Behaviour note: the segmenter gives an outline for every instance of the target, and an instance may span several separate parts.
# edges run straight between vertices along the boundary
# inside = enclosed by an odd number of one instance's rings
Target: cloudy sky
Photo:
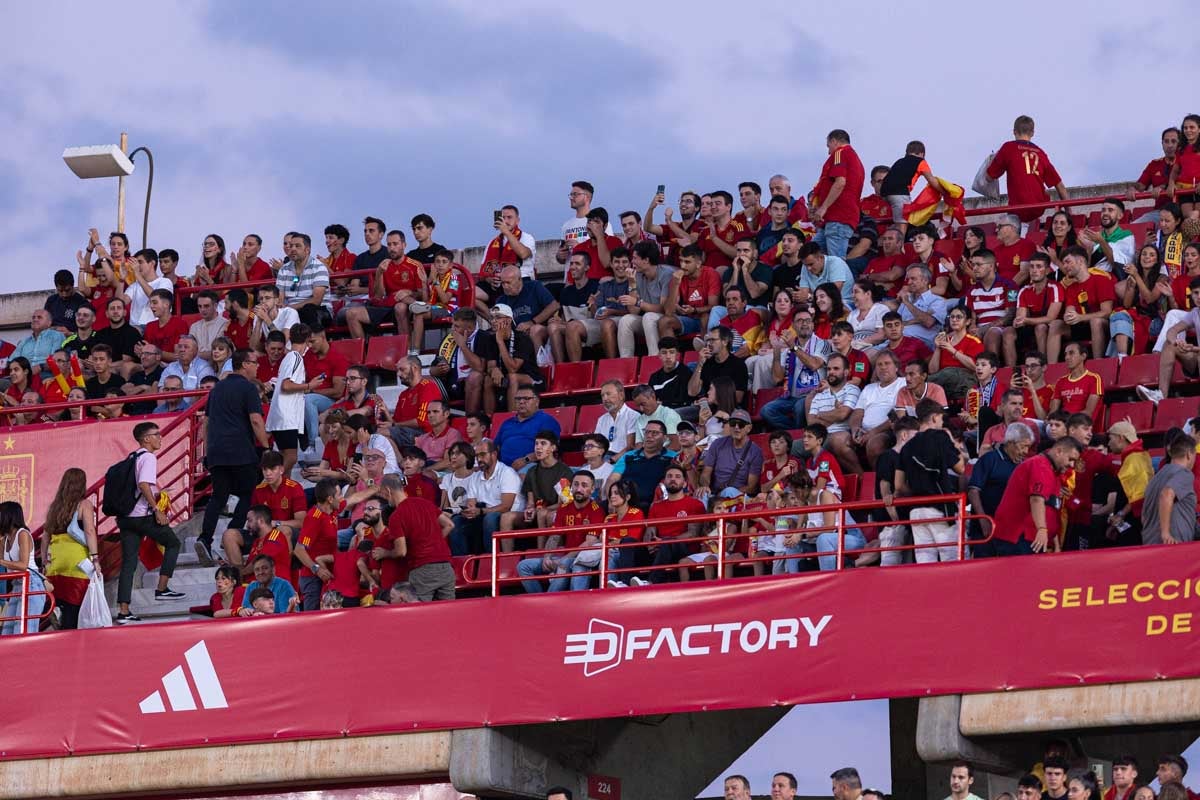
[[[8,258],[10,291],[49,285],[52,268],[71,264],[89,226],[114,227],[115,181],[78,181],[59,158],[64,146],[115,142],[121,129],[154,151],[159,175],[152,204],[150,246],[180,250],[188,274],[207,232],[234,240],[251,231],[263,235],[273,256],[282,233],[294,227],[319,237],[324,225],[341,221],[354,233],[350,249],[362,249],[359,220],[370,212],[397,226],[424,210],[439,220],[437,239],[450,247],[480,244],[490,237],[490,209],[509,201],[522,207],[524,227],[539,238],[552,238],[567,215],[568,182],[586,177],[598,187],[596,202],[612,210],[643,209],[659,182],[673,199],[685,188],[709,190],[784,172],[800,193],[812,185],[822,159],[825,132],[846,127],[867,164],[894,161],[909,138],[923,138],[936,171],[968,185],[982,157],[1008,137],[1014,115],[1028,112],[1038,121],[1038,136],[1069,184],[1132,176],[1156,153],[1159,130],[1193,109],[1173,104],[1156,60],[1137,55],[1185,15],[1183,2],[1165,0],[1128,13],[1128,2],[1072,7],[1018,0],[985,14],[971,6],[905,7],[873,0],[853,6],[759,0],[748,17],[709,0],[683,6],[614,0],[601,6],[541,0],[314,3],[124,2],[120,18],[105,4],[26,3],[5,9],[11,37],[0,54],[0,121],[7,144],[0,153],[0,246]],[[144,162],[130,183],[128,229],[140,240]]]

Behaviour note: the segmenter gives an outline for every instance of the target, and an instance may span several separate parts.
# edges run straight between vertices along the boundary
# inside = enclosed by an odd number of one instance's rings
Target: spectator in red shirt
[[[976,359],[985,349],[980,339],[969,333],[970,312],[959,305],[947,314],[947,330],[937,334],[934,339],[936,349],[929,361],[929,368],[932,372],[929,381],[944,388],[949,399],[963,398],[974,382]]]
[[[319,561],[322,556],[333,556],[337,551],[337,512],[340,496],[336,482],[331,479],[321,479],[314,489],[315,504],[306,516],[293,552],[305,570],[300,577],[300,592],[303,598],[302,608],[305,612],[319,610],[323,585],[332,580],[332,572]]]
[[[236,281],[240,283],[249,282],[273,282],[275,276],[268,262],[261,258],[262,238],[256,234],[249,234],[244,237],[242,245],[234,256],[232,265],[236,270]],[[238,349],[245,349],[243,345]]]
[[[734,215],[734,219],[742,224],[748,234],[752,235],[757,233],[770,219],[769,215],[761,203],[762,191],[761,185],[752,181],[745,181],[738,184],[739,197],[743,210]]]
[[[1200,115],[1188,114],[1180,125],[1181,138],[1168,180],[1167,193],[1171,200],[1179,204],[1186,219],[1192,217],[1197,203],[1198,185],[1200,181]]]
[[[996,555],[1003,556],[1045,552],[1049,549],[1057,550],[1063,474],[1074,464],[1080,453],[1079,443],[1068,436],[1057,441],[1045,452],[1025,459],[1014,470],[994,517],[993,542]]]
[[[729,267],[736,253],[735,244],[746,236],[745,225],[731,217],[732,203],[732,196],[728,191],[720,190],[710,194],[711,217],[706,221],[706,226],[697,230],[695,242],[705,253],[704,265],[718,269],[719,274],[725,272],[724,268]]]
[[[144,341],[157,347],[162,351],[163,362],[171,362],[178,360],[173,350],[181,335],[188,333],[188,329],[181,317],[172,315],[174,296],[170,290],[156,289],[150,294],[149,307],[155,318],[146,325],[143,334]]]
[[[356,255],[347,249],[348,240],[350,235],[346,226],[336,223],[325,227],[324,233],[328,256],[319,259],[327,268],[330,274],[352,271]],[[333,284],[341,290],[334,293],[345,294],[345,288],[350,281],[342,280]]]
[[[675,542],[680,538],[697,538],[703,535],[703,524],[682,522],[661,523],[647,529],[647,535],[652,540],[658,540],[652,564],[656,567],[693,563],[689,556],[698,550],[697,544],[692,542]],[[688,494],[688,482],[685,470],[676,464],[666,468],[662,484],[667,498],[653,502],[647,515],[648,519],[679,519],[706,514],[707,509],[702,502]],[[650,583],[665,583],[668,579],[668,572],[664,569],[656,569],[650,573]]]
[[[319,417],[346,394],[346,373],[350,365],[345,357],[331,349],[325,329],[313,325],[304,358],[305,373],[311,381],[321,376],[322,382],[304,394],[305,408],[305,433],[315,452],[320,453],[319,426]]]
[[[1180,130],[1174,127],[1168,127],[1161,133],[1162,157],[1151,160],[1144,169],[1139,177],[1129,189],[1127,195],[1129,201],[1135,201],[1137,193],[1149,192],[1155,196],[1155,206],[1134,222],[1155,221],[1158,210],[1171,201],[1165,191],[1175,160],[1180,141]]]
[[[233,343],[235,350],[248,350],[253,349],[250,344],[250,336],[254,319],[250,312],[249,305],[249,297],[244,289],[231,289],[226,296],[226,310],[229,320],[225,328],[224,334]]]
[[[272,388],[277,378],[279,369],[282,361],[287,352],[286,338],[282,331],[272,331],[266,336],[265,352],[266,358],[260,361],[256,378],[261,383]]]
[[[264,507],[268,509],[267,527],[280,529],[286,536],[293,538],[303,524],[308,505],[304,490],[296,481],[284,477],[282,456],[278,451],[268,450],[261,456],[260,465],[264,480],[256,486],[251,496],[252,507]],[[227,559],[236,566],[242,565],[242,554],[250,549],[254,540],[255,530],[250,530],[248,521],[246,531],[230,528],[223,533],[222,540]]]
[[[455,577],[451,562],[451,555],[446,538],[454,526],[450,516],[440,511],[437,505],[425,499],[407,495],[405,478],[399,475],[386,475],[380,489],[394,509],[388,520],[388,530],[380,539],[373,554],[378,558],[404,559],[409,569],[408,579],[420,602],[455,599]],[[384,585],[390,585],[385,576]]]
[[[862,198],[860,202],[861,213],[878,223],[884,225],[891,222],[893,214],[891,205],[881,194],[881,187],[890,170],[887,166],[879,165],[872,168],[870,175],[870,185],[873,193]]]
[[[1019,285],[1024,285],[1028,280],[1028,270],[1029,260],[1039,251],[1033,241],[1021,237],[1018,222],[1012,215],[1007,215],[1000,220],[997,229],[997,242],[993,250],[997,274]]]
[[[890,350],[896,357],[899,363],[907,365],[914,361],[924,361],[930,358],[932,352],[924,342],[917,338],[904,335],[904,320],[898,312],[887,312],[881,320],[886,339],[880,348]]]
[[[1023,115],[1015,118],[1013,132],[1014,140],[1005,143],[996,153],[986,171],[989,178],[997,181],[1001,175],[1007,174],[1009,205],[1022,205],[1048,202],[1049,198],[1044,187],[1054,187],[1060,200],[1068,200],[1070,196],[1059,175],[1043,150],[1032,142],[1035,130],[1034,120],[1028,116]],[[1017,215],[1027,228],[1029,222],[1040,217],[1045,206],[1019,211]]]
[[[353,338],[362,339],[366,337],[366,325],[377,327],[391,316],[395,321],[397,333],[406,334],[411,332],[408,310],[410,304],[423,300],[424,283],[425,279],[421,263],[406,254],[406,237],[402,231],[392,230],[387,233],[386,244],[388,258],[381,262],[376,269],[371,298],[366,305],[352,305],[339,312],[339,322],[343,318]]]
[[[443,399],[441,390],[436,381],[422,376],[422,365],[419,357],[411,355],[401,360],[397,368],[397,376],[400,382],[405,388],[399,397],[394,412],[390,435],[402,447],[414,444],[416,437],[431,430],[431,426],[428,420],[428,405],[430,401]]]
[[[222,237],[215,234],[210,234],[203,240],[201,264],[197,265],[193,281],[194,285],[212,285],[229,282],[231,278],[229,264],[225,262],[226,246]]]
[[[1105,539],[1105,527],[1101,520],[1093,520],[1093,484],[1095,476],[1108,471],[1113,456],[1090,446],[1093,435],[1093,418],[1085,413],[1071,414],[1065,424],[1067,434],[1079,444],[1081,451],[1073,470],[1073,479],[1067,482],[1072,491],[1066,501],[1067,528],[1063,546],[1067,550],[1077,550],[1092,547],[1098,548],[1109,544]]]
[[[251,507],[247,513],[245,530],[232,536],[228,529],[223,537],[226,559],[233,567],[241,569],[243,579],[247,579],[252,573],[251,565],[257,556],[264,555],[272,559],[276,575],[286,581],[292,582],[292,538],[287,527],[279,527],[272,520],[273,513],[271,507],[263,504],[258,504]]]
[[[819,228],[813,239],[827,255],[846,258],[850,238],[859,223],[860,213],[859,204],[864,182],[864,168],[857,154],[850,145],[850,136],[845,130],[835,129],[828,134],[826,141],[829,156],[824,164],[817,184],[814,188],[814,200],[816,206],[811,213],[811,220]]]
[[[663,263],[673,266],[679,266],[680,250],[694,240],[702,221],[698,215],[701,205],[701,196],[694,191],[685,191],[680,196],[678,207],[680,218],[677,224],[684,234],[682,238],[678,237],[671,226],[674,210],[668,207],[664,212],[665,221],[661,226],[654,223],[653,219],[656,207],[665,204],[665,196],[657,193],[652,200],[646,212],[643,224],[646,231],[656,236],[663,251]]]
[[[214,577],[217,591],[210,597],[210,608],[214,619],[228,618],[237,616],[243,602],[245,588],[242,584],[238,570],[230,566],[222,566],[217,569]]]
[[[1053,386],[1045,384],[1044,376],[1047,360],[1042,352],[1031,352],[1023,359],[1023,365],[1015,368],[1010,383],[1011,387],[1021,390],[1023,398],[1022,417],[1045,420],[1048,415],[1053,395]]]
[[[716,270],[703,264],[703,252],[695,245],[684,246],[678,256],[679,269],[674,271],[664,303],[665,313],[657,320],[660,338],[671,336],[696,334],[705,329],[709,313],[720,304],[721,292],[721,280]]]
[[[1029,263],[1029,282],[1018,290],[1015,314],[1011,326],[1005,328],[1002,335],[1003,349],[1006,364],[1012,366],[1016,364],[1019,353],[1037,352],[1045,354],[1051,324],[1058,319],[1062,311],[1063,292],[1059,285],[1051,280],[1051,261],[1047,254],[1040,252],[1031,256]]]
[[[637,244],[644,241],[650,242],[657,247],[659,243],[645,231],[642,224],[642,217],[638,212],[630,210],[621,213],[619,218],[624,238],[621,245],[632,252]]]
[[[1090,340],[1093,358],[1104,357],[1109,331],[1109,321],[1115,301],[1115,281],[1109,273],[1098,269],[1089,269],[1088,253],[1081,247],[1075,246],[1067,250],[1063,259],[1063,266],[1066,276],[1062,283],[1064,294],[1064,318],[1052,322],[1049,330],[1047,355],[1051,364],[1057,361],[1064,337],[1075,343]]]
[[[609,216],[607,210],[601,206],[588,210],[586,226],[588,237],[584,242],[575,246],[571,253],[587,253],[590,259],[588,278],[599,280],[611,277],[611,252],[623,246],[621,239],[606,232],[609,225]]]
[[[1056,382],[1052,396],[1050,411],[1054,412],[1060,409],[1073,413],[1083,413],[1091,416],[1096,426],[1101,425],[1104,409],[1102,380],[1098,374],[1087,369],[1086,358],[1082,345],[1077,342],[1069,342],[1064,351],[1064,360],[1070,371]]]
[[[896,286],[903,283],[906,270],[913,259],[904,253],[904,244],[903,237],[897,228],[890,228],[880,233],[878,240],[880,253],[869,261],[861,277],[882,287],[888,296],[894,297]]]

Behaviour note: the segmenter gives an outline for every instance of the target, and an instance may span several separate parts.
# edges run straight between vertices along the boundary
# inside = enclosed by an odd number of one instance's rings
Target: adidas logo
[[[163,690],[173,712],[197,710],[197,703],[188,682],[189,671],[201,705],[205,709],[228,708],[228,703],[204,641],[202,640],[185,652],[186,672],[183,664],[176,667],[162,677],[162,691],[155,690],[138,704],[142,714],[163,713],[167,710],[164,705]]]

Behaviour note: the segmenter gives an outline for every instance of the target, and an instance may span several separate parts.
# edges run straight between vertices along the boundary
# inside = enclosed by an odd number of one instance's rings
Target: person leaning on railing
[[[20,504],[14,501],[0,502],[0,569],[10,572],[25,572],[25,591],[29,593],[42,592],[45,588],[43,578],[36,566],[33,538],[25,523],[24,512]],[[24,610],[21,606],[21,585],[19,580],[0,581],[0,586],[7,584],[5,591],[16,595],[7,598],[0,615],[3,622],[0,635],[12,635],[38,632],[40,625],[40,615],[46,603],[45,594],[28,594]],[[27,620],[22,627],[22,619]]]

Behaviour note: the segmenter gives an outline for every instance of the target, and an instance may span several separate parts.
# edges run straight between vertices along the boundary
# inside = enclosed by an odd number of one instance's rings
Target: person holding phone
[[[533,235],[520,229],[519,209],[514,205],[510,204],[493,211],[493,228],[498,234],[487,244],[482,264],[494,263],[501,266],[514,265],[520,268],[522,278],[534,279],[536,272],[536,242]]]

